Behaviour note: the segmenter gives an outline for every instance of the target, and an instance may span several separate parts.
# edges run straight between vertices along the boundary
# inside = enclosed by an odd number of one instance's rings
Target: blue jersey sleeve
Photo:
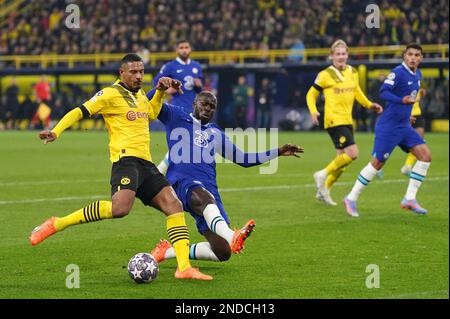
[[[171,66],[170,63],[167,63],[163,65],[160,70],[154,78],[153,81],[153,85],[155,86],[160,78],[163,77],[167,76],[170,77],[171,70]]]
[[[172,113],[173,113],[172,109],[167,103],[163,103],[161,110],[158,116],[158,118],[162,123],[166,125],[171,121],[172,117]]]
[[[151,100],[153,97],[156,91],[156,87],[152,87],[154,88],[150,90],[146,95],[149,100]]]
[[[397,96],[394,92],[394,90],[397,86],[400,79],[401,73],[397,71],[394,68],[389,74],[383,83],[380,89],[380,98],[388,102],[399,104],[400,104],[404,103],[402,101],[403,97],[401,97]]]
[[[245,153],[241,150],[234,144],[231,141],[222,130],[220,130],[221,136],[221,140],[216,150],[221,156],[243,167],[250,167],[259,165],[269,161],[279,156],[278,149],[269,150],[265,152],[257,153]]]

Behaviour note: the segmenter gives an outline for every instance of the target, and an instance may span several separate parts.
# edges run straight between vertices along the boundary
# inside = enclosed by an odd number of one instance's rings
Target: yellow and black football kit
[[[324,126],[331,138],[336,149],[342,150],[349,146],[355,144],[354,137],[352,112],[355,99],[365,108],[370,108],[373,103],[365,96],[360,87],[357,70],[349,65],[342,71],[331,65],[318,74],[312,86],[309,90],[306,97],[308,107],[311,114],[319,113],[317,109],[316,102],[317,97],[322,93],[325,99],[324,116]],[[328,190],[341,175],[345,169],[353,160],[351,157],[344,152],[336,156],[325,168],[327,175],[325,186]]]
[[[161,110],[164,92],[157,90],[150,102],[143,90],[132,92],[118,81],[112,85],[103,89],[80,107],[73,110],[64,117],[52,131],[58,136],[67,128],[83,117],[89,117],[100,113],[105,121],[109,136],[110,159],[113,164],[111,176],[111,195],[122,189],[129,189],[136,192],[136,196],[146,205],[150,205],[153,198],[163,187],[171,185],[166,178],[160,173],[151,161],[149,122],[155,120]]]
[[[136,191],[136,196],[146,205],[152,205],[153,199],[165,186],[170,186],[169,182],[157,169],[151,161],[150,146],[149,122],[157,118],[163,103],[164,92],[158,89],[150,102],[142,90],[134,92],[127,89],[125,85],[118,81],[112,85],[98,92],[93,98],[66,114],[52,131],[59,137],[63,131],[85,116],[100,114],[104,117],[109,135],[110,158],[113,163],[111,181],[112,195],[122,189],[130,189]],[[70,226],[123,216],[120,212],[114,216],[112,202],[103,200],[94,202],[63,217],[52,217],[33,230],[30,236],[30,244],[36,245],[55,233],[61,231]],[[184,216],[184,212],[180,212],[167,216],[166,229],[175,251],[178,267],[177,273],[187,271],[191,266],[189,260],[189,234]],[[196,278],[199,272],[194,269],[194,273],[182,278]]]

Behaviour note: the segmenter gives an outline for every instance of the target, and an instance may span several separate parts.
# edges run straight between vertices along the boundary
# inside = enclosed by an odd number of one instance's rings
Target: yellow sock
[[[327,177],[326,182],[325,180],[325,185],[327,189],[330,189],[333,185],[339,178],[345,170],[345,168],[340,168],[342,169],[339,169],[330,173]]]
[[[175,251],[179,271],[183,271],[191,267],[189,259],[189,234],[187,226],[185,221],[184,212],[180,212],[167,217],[167,232],[172,245]]]
[[[327,166],[325,169],[327,173],[328,174],[329,174],[334,171],[336,171],[348,165],[353,161],[351,157],[345,153],[342,153],[334,158]]]
[[[410,152],[411,153],[408,153],[406,160],[405,165],[407,165],[411,167],[413,167],[414,164],[416,160],[416,158],[414,154]]]
[[[54,225],[59,232],[69,226],[96,221],[104,219],[108,219],[112,218],[112,202],[108,201],[97,201],[85,207],[76,211],[73,213],[61,218],[57,218]]]

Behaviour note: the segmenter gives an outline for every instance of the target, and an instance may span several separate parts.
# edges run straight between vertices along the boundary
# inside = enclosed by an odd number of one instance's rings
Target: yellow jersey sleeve
[[[322,71],[320,72],[319,72],[314,82],[314,84],[313,86],[320,90],[321,88],[322,90],[332,86],[334,83],[329,74],[327,73],[329,72]]]
[[[104,88],[98,92],[89,100],[82,104],[84,105],[84,106],[88,111],[91,116],[97,114],[102,114],[105,109],[110,105],[111,95],[112,93],[110,88]]]

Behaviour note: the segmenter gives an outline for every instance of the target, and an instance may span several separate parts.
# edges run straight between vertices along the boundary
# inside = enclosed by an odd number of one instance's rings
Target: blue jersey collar
[[[406,62],[402,62],[402,66],[411,74],[415,76],[417,74],[413,72],[405,63]]]
[[[187,62],[184,62],[181,58],[177,57],[176,60],[178,62],[183,65],[189,65],[191,63],[191,59],[188,59]]]

